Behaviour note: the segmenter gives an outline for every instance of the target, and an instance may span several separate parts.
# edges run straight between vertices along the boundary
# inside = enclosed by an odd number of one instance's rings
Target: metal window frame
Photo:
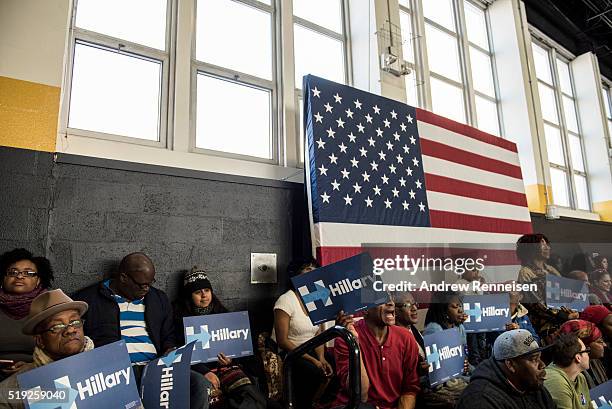
[[[279,76],[277,71],[278,67],[278,46],[276,41],[278,34],[276,6],[274,0],[268,5],[256,0],[229,0],[241,5],[269,13],[270,17],[271,38],[270,39],[272,58],[271,74],[272,78],[270,80],[210,63],[197,60],[196,54],[198,1],[194,0],[193,28],[191,50],[191,85],[190,108],[190,122],[189,151],[214,156],[278,165],[280,164],[280,158],[284,156],[283,148],[280,143],[279,132],[280,127],[279,108],[281,104],[278,87]],[[249,155],[217,150],[208,149],[197,146],[197,75],[206,75],[217,79],[226,81],[243,86],[270,91],[270,146],[271,158],[265,158]]]
[[[569,71],[571,89],[572,95],[567,94],[561,90],[560,77],[557,62],[558,59],[570,65],[573,56],[570,53],[563,49],[556,43],[534,29],[530,28],[532,44],[536,44],[547,52],[548,62],[551,75],[552,84],[549,84],[545,81],[537,78],[537,82],[545,85],[553,90],[559,124],[555,124],[543,119],[543,122],[559,129],[561,135],[562,149],[566,166],[561,166],[557,164],[549,162],[549,167],[565,171],[566,177],[566,184],[568,189],[569,199],[569,208],[580,210],[592,211],[592,196],[590,190],[587,162],[585,154],[584,143],[578,105],[575,98],[576,93],[575,84],[571,67]],[[587,200],[589,205],[589,209],[580,209],[578,206],[578,199],[576,187],[574,179],[574,174],[585,177],[587,184]],[[569,140],[570,134],[578,136],[580,143],[581,153],[585,171],[575,169],[572,158]],[[570,98],[573,103],[577,121],[578,133],[568,129],[567,122],[563,105],[563,96]]]
[[[289,24],[293,33],[296,24],[302,27],[321,35],[326,36],[341,42],[342,46],[345,84],[352,85],[353,81],[352,74],[352,65],[350,37],[348,34],[350,29],[349,8],[348,0],[340,0],[342,27],[342,34],[297,16],[293,15],[293,0],[284,0],[285,7],[291,7],[291,21],[285,24]],[[295,73],[293,71],[291,81],[294,88],[294,96],[293,100],[295,111],[295,125],[297,160],[297,166],[301,168],[304,166],[304,159],[303,155],[306,151],[305,146],[301,153],[300,150],[302,134],[299,105],[299,101],[303,99],[303,91],[295,82]],[[290,51],[293,55],[295,64],[295,42],[285,47],[286,48],[290,47]]]
[[[71,135],[80,136],[153,147],[168,148],[172,143],[171,132],[173,121],[171,115],[173,107],[173,75],[175,43],[174,38],[176,34],[176,0],[166,0],[166,15],[165,50],[161,50],[108,35],[76,27],[76,19],[78,4],[78,0],[74,0],[71,10],[67,56],[64,75],[64,86],[62,90],[60,120],[60,133],[67,137]],[[69,119],[76,43],[82,43],[105,51],[114,52],[122,55],[159,63],[161,67],[160,90],[160,101],[158,113],[158,140],[148,140],[130,136],[111,134],[103,132],[69,127]]]
[[[495,54],[491,38],[490,20],[487,10],[488,2],[468,0],[470,4],[476,6],[484,12],[489,51],[469,40],[467,34],[467,27],[464,4],[463,0],[451,0],[455,27],[455,31],[449,29],[436,22],[425,17],[423,11],[422,2],[427,0],[409,0],[409,7],[399,4],[400,13],[406,13],[411,17],[411,21],[413,33],[412,37],[414,54],[414,64],[406,62],[408,66],[415,69],[417,82],[426,86],[417,88],[418,105],[433,111],[431,89],[431,77],[461,88],[463,96],[464,114],[466,123],[478,128],[476,104],[475,100],[476,96],[481,97],[495,103],[497,114],[497,123],[499,136],[504,136],[504,127],[499,98],[499,84],[495,62]],[[455,38],[457,45],[457,52],[459,67],[460,82],[431,71],[427,55],[427,41],[425,33],[426,23]],[[488,56],[490,60],[490,67],[494,88],[494,96],[475,90],[472,74],[471,59],[469,53],[471,46]]]

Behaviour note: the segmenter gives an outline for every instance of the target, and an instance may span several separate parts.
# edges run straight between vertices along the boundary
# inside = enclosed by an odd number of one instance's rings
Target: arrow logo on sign
[[[29,409],[71,409],[75,402],[78,392],[74,389],[71,386],[67,376],[57,379],[54,382],[56,390],[66,390],[66,402],[58,402],[38,401],[32,403],[28,400]],[[76,408],[76,404],[74,407]]]
[[[205,326],[201,326],[201,331],[198,333],[189,334],[188,332],[186,335],[186,339],[187,343],[190,343],[194,341],[197,342],[195,343],[200,342],[201,343],[203,348],[207,345],[211,338],[210,334],[207,331],[207,325],[205,330]],[[191,329],[193,332],[193,327],[191,327],[187,329]]]
[[[322,280],[317,280],[319,281],[314,282],[315,286],[315,291],[311,292],[304,286],[299,288],[298,290],[303,299],[303,301],[309,311],[315,310],[316,308],[314,301],[322,301],[326,307],[332,304],[330,297],[331,291],[324,285]]]
[[[480,306],[480,303],[475,303],[475,307],[472,309],[469,308],[469,303],[464,303],[464,306],[465,312],[468,316],[468,318],[465,322],[470,322],[472,316],[475,317],[476,322],[480,322],[480,319],[482,315],[482,310]]]

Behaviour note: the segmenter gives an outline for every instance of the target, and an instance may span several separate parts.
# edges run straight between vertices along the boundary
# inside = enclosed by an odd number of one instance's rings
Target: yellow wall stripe
[[[599,213],[601,221],[612,222],[612,200],[607,200],[609,201],[597,202],[593,203],[593,208],[594,212]]]
[[[0,76],[0,146],[6,146],[36,150],[51,152],[55,152],[60,101],[60,87],[56,87]]]
[[[528,205],[530,212],[542,213],[542,214],[546,213],[546,200],[545,189],[547,188],[548,192],[548,197],[552,203],[552,189],[541,184],[534,184],[526,186],[526,193]]]

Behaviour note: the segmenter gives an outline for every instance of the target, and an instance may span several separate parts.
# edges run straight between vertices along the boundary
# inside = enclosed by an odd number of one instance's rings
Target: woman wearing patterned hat
[[[590,389],[609,380],[608,379],[602,360],[606,345],[601,332],[594,323],[584,320],[576,319],[565,322],[559,329],[559,334],[563,334],[572,333],[582,340],[586,347],[590,348],[589,356],[590,358],[590,369],[583,371]]]
[[[266,407],[266,399],[234,360],[223,353],[217,355],[218,364],[206,365],[202,363],[192,365],[192,369],[202,374],[213,385],[214,389],[210,394],[211,407],[218,408],[237,408],[262,409]],[[212,285],[205,271],[194,266],[184,277],[181,295],[174,306],[176,335],[181,345],[185,343],[183,328],[183,317],[225,313],[229,311],[221,302],[214,292]]]

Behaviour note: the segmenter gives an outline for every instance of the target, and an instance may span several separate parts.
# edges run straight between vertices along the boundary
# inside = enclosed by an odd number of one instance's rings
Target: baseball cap
[[[498,336],[494,343],[493,350],[493,355],[495,360],[502,360],[511,359],[528,355],[547,349],[550,346],[540,347],[533,335],[529,331],[522,329],[517,329],[505,332]]]

